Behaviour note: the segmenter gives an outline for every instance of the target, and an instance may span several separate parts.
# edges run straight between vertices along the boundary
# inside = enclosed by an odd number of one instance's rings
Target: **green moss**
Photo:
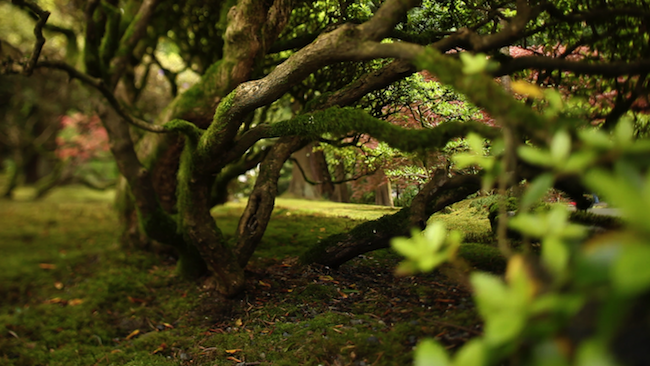
[[[362,110],[351,108],[332,107],[312,114],[301,115],[290,120],[277,123],[272,126],[272,135],[276,137],[294,135],[302,136],[314,139],[326,133],[341,135],[354,131],[360,133],[367,133],[397,149],[408,152],[418,151],[424,149],[436,149],[444,147],[449,140],[458,137],[464,136],[471,131],[477,132],[487,137],[495,136],[496,131],[482,123],[468,122],[463,123],[450,121],[432,129],[418,130],[403,128],[389,122],[372,117]]]
[[[185,136],[191,140],[193,144],[197,144],[200,138],[205,131],[199,128],[194,124],[190,122],[180,119],[174,119],[164,124],[163,126],[166,130],[170,131],[183,133]]]
[[[230,93],[224,98],[221,101],[214,114],[212,123],[200,140],[197,146],[197,153],[201,157],[210,158],[212,147],[222,143],[224,131],[228,128],[228,124],[232,122],[226,117],[232,107],[237,94],[236,90]]]
[[[458,255],[466,261],[472,267],[483,271],[495,273],[504,273],[507,264],[507,260],[495,246],[473,243],[468,243],[460,246]]]

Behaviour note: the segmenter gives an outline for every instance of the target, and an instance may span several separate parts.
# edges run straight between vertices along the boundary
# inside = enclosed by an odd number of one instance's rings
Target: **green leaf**
[[[446,366],[450,365],[450,359],[446,349],[432,339],[426,339],[418,343],[414,353],[414,366]]]
[[[634,134],[634,128],[632,123],[629,118],[622,118],[617,124],[614,131],[614,136],[616,141],[620,146],[624,146],[628,145],[632,141]]]
[[[597,156],[591,149],[587,151],[579,151],[574,153],[568,158],[566,162],[561,169],[563,172],[576,173],[583,171],[596,160]]]
[[[481,339],[475,338],[466,343],[456,354],[453,361],[454,366],[482,366],[487,364],[487,353],[486,346]]]
[[[548,100],[548,105],[543,114],[547,117],[553,117],[557,115],[563,108],[563,104],[562,95],[557,91],[553,89],[545,89],[544,92],[547,102]]]
[[[616,290],[627,295],[633,295],[650,289],[650,246],[641,244],[630,244],[625,246],[613,266],[611,272],[612,280]]]
[[[512,228],[524,234],[526,234],[532,237],[540,237],[544,236],[547,232],[547,225],[545,221],[541,219],[539,215],[535,215],[523,213],[510,218],[508,225]]]
[[[470,149],[474,154],[482,156],[483,154],[483,148],[484,146],[482,137],[475,133],[469,133],[466,138],[468,144],[470,148]]]
[[[617,364],[612,357],[607,351],[610,348],[605,344],[601,344],[604,342],[599,342],[595,340],[590,340],[582,343],[577,351],[575,366],[616,366]]]
[[[489,317],[485,317],[485,328],[484,330],[486,342],[492,346],[497,346],[505,344],[514,340],[519,335],[526,325],[526,314],[524,309],[511,309],[511,311],[501,311],[497,313],[492,313]]]
[[[550,150],[553,161],[555,166],[559,166],[565,162],[570,153],[571,147],[571,137],[565,130],[561,130],[556,133],[551,143]]]
[[[533,147],[524,145],[525,146],[520,146],[517,150],[519,157],[529,163],[537,165],[546,166],[551,166],[552,160],[550,153],[538,149]]]
[[[592,147],[603,149],[611,149],[614,145],[609,136],[608,136],[600,130],[596,129],[588,129],[586,130],[582,130],[578,132],[578,135],[581,140]]]
[[[541,199],[551,187],[554,181],[553,175],[549,173],[546,173],[539,176],[530,184],[522,198],[521,203],[521,209],[525,211],[534,203]]]
[[[558,342],[555,342],[551,340],[546,340],[543,342],[539,343],[534,346],[533,351],[533,366],[568,366],[569,364],[566,358],[561,350],[560,350]]]
[[[453,162],[457,165],[459,169],[461,169],[474,165],[478,165],[478,161],[480,160],[476,155],[467,153],[459,153],[452,156],[452,158]]]
[[[487,68],[488,64],[488,60],[485,54],[481,53],[474,55],[468,52],[464,52],[460,54],[460,58],[463,64],[463,73],[468,74],[474,74],[482,72]]]
[[[485,320],[485,339],[488,344],[495,346],[503,344],[512,340],[523,330],[527,316],[526,304],[521,294],[510,290],[503,281],[496,277],[485,273],[476,272],[471,274],[470,281],[475,292],[475,297],[479,312]]]
[[[569,250],[565,243],[557,237],[551,236],[544,238],[542,245],[542,254],[541,252],[542,261],[547,268],[557,277],[563,277],[566,273],[570,255]]]

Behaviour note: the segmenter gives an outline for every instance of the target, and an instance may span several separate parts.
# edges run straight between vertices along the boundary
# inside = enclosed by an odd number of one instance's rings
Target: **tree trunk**
[[[278,181],[282,167],[291,154],[306,143],[298,137],[283,138],[274,145],[260,166],[260,170],[253,191],[248,200],[246,208],[240,219],[237,231],[237,256],[240,266],[244,267],[249,260],[260,241],[270,220],[278,190]]]
[[[293,197],[309,199],[326,199],[336,202],[349,202],[349,192],[348,194],[346,183],[334,184],[329,169],[324,152],[318,149],[314,150],[316,143],[311,143],[292,155],[293,163],[292,175],[288,192]],[[339,164],[336,168],[336,179],[341,181],[345,180],[345,176],[344,167]]]
[[[383,183],[375,188],[375,204],[385,206],[392,207],[394,206],[393,202],[392,191],[390,181],[386,177],[383,170],[374,174],[381,175]]]
[[[302,263],[317,263],[335,268],[359,255],[375,250],[390,247],[390,239],[397,236],[407,236],[412,227],[418,227],[423,228],[428,218],[433,214],[454,203],[464,199],[469,195],[478,191],[481,187],[481,178],[477,175],[465,175],[448,178],[446,174],[438,174],[431,181],[427,183],[414,199],[413,204],[392,215],[387,215],[375,220],[362,223],[347,233],[336,234],[326,238],[320,243],[309,248],[300,258]]]

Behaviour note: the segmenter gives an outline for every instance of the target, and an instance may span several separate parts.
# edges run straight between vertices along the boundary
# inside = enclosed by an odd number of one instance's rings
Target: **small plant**
[[[452,356],[432,339],[421,341],[415,351],[415,365],[459,366],[500,365],[508,359],[523,365],[599,365],[644,364],[649,359],[644,350],[623,347],[629,337],[627,329],[632,323],[637,331],[647,335],[648,329],[638,325],[639,317],[647,317],[647,295],[650,290],[650,245],[647,239],[650,232],[650,222],[644,213],[650,205],[650,180],[640,155],[650,153],[650,144],[645,140],[633,140],[631,122],[622,120],[611,137],[598,130],[586,130],[579,133],[580,142],[573,144],[569,135],[561,130],[556,133],[548,151],[527,146],[518,150],[519,157],[529,163],[545,166],[548,170],[533,180],[524,191],[519,204],[520,214],[510,219],[509,227],[527,238],[538,240],[541,244],[540,256],[516,253],[509,256],[504,279],[482,271],[473,271],[469,276],[478,310],[484,321],[484,334],[468,342]],[[550,210],[529,210],[549,190],[557,177],[568,172],[575,173],[585,186],[608,197],[611,203],[620,209],[623,218],[614,225],[619,231],[592,237],[585,243],[586,227],[569,222],[570,214],[564,205],[553,205]],[[393,240],[393,247],[407,258],[397,270],[429,271],[446,261],[453,261],[455,251],[441,249],[455,234],[448,235],[441,225],[430,225],[423,234],[414,232],[412,239],[401,238]],[[615,155],[615,163],[604,169],[598,161]]]

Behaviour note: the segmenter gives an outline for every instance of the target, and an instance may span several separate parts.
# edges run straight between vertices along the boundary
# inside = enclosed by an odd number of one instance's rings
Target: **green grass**
[[[356,259],[336,270],[317,266],[298,267],[293,259],[309,246],[328,235],[347,230],[363,220],[373,219],[396,209],[373,206],[279,199],[267,232],[247,271],[247,291],[240,299],[224,300],[216,296],[210,277],[194,283],[185,282],[174,276],[174,260],[154,254],[123,249],[117,241],[119,229],[112,207],[112,193],[91,191],[80,187],[55,188],[44,200],[31,203],[29,190],[21,189],[16,193],[17,200],[0,202],[0,335],[0,365],[233,365],[240,361],[279,365],[371,365],[411,364],[411,348],[419,338],[435,336],[452,349],[467,340],[479,322],[467,293],[438,273],[409,277],[393,277],[393,269],[400,259],[389,250],[376,251]],[[451,227],[481,236],[482,223],[464,224],[463,212],[477,218],[482,213],[457,206],[449,214],[437,215]],[[213,209],[213,215],[227,236],[233,234],[244,203],[232,203]],[[493,258],[483,253],[480,259],[489,263]]]

